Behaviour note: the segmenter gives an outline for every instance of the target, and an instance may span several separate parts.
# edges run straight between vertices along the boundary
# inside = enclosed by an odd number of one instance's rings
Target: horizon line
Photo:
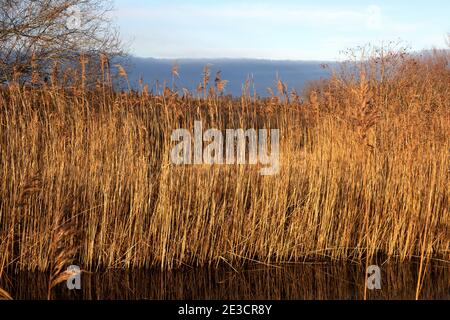
[[[349,60],[345,58],[341,59],[318,59],[300,58],[296,59],[286,58],[274,58],[266,57],[268,58],[256,57],[197,57],[167,57],[147,56],[143,56],[135,54],[125,54],[124,57],[131,57],[141,59],[147,59],[172,61],[187,61],[222,60],[248,60],[257,61],[280,62],[320,62],[337,63]],[[426,48],[418,50],[412,50],[407,53],[414,55],[422,53],[431,52],[435,50],[442,51],[450,51],[450,49],[444,48],[440,48],[437,47],[433,48]]]
[[[142,59],[164,60],[173,61],[199,60],[252,60],[263,61],[286,62],[339,62],[344,60],[322,59],[298,59],[280,58],[276,58],[246,57],[167,57],[143,56],[132,54],[128,54],[124,57],[130,57]]]

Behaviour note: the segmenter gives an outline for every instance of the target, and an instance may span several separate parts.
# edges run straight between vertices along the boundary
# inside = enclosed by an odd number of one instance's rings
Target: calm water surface
[[[224,93],[239,97],[243,91],[243,86],[247,79],[253,79],[249,89],[251,96],[255,91],[260,97],[269,96],[268,87],[276,88],[276,81],[278,76],[290,89],[295,89],[299,94],[307,81],[323,79],[330,77],[330,68],[337,66],[331,62],[309,61],[281,61],[246,59],[185,59],[173,60],[130,57],[125,62],[117,61],[126,67],[131,86],[138,90],[140,78],[153,90],[157,81],[160,90],[165,82],[166,86],[172,87],[172,67],[176,61],[178,67],[179,77],[174,78],[177,89],[185,88],[195,93],[198,85],[203,78],[203,68],[208,65],[210,69],[210,84],[214,85],[215,73],[221,70],[221,78],[228,81]],[[327,64],[329,68],[323,68]]]
[[[362,299],[364,294],[365,278],[365,266],[356,264],[347,265],[337,264],[302,264],[289,266],[271,267],[258,265],[250,266],[245,270],[237,272],[227,267],[216,269],[199,268],[168,272],[162,272],[158,270],[138,270],[128,271],[112,270],[94,273],[82,273],[82,290],[69,291],[64,282],[54,290],[55,299],[191,299],[195,300],[212,299],[260,300],[273,299]],[[419,265],[415,263],[408,264],[387,264],[380,266],[382,271],[381,290],[372,291],[368,290],[368,298],[373,299],[414,299],[416,290]],[[1,286],[11,293],[14,299],[46,299],[47,293],[48,274],[42,273],[9,272],[1,281]],[[450,269],[448,263],[428,265],[421,293],[421,299],[450,299]]]

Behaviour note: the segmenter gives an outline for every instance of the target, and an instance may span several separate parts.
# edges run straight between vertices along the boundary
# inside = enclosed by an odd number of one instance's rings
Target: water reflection
[[[64,283],[54,290],[54,298],[59,299],[206,299],[260,300],[273,299],[363,299],[366,278],[364,265],[310,264],[301,265],[276,267],[256,266],[249,267],[244,271],[236,272],[229,268],[223,267],[216,269],[195,269],[167,272],[138,270],[128,271],[111,270],[100,273],[83,273],[82,278],[82,289],[77,291],[69,291]],[[382,275],[382,290],[368,291],[368,299],[414,299],[416,291],[418,264],[397,265],[381,265]],[[40,273],[10,273],[1,280],[1,286],[11,293],[14,299],[47,299],[48,274]],[[421,299],[450,299],[450,277],[448,264],[428,266],[421,293]]]

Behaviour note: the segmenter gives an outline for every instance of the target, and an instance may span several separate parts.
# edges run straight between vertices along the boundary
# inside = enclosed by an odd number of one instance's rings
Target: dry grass
[[[431,258],[449,260],[450,102],[450,77],[448,52],[437,52],[421,58],[399,53],[382,53],[377,52],[360,64],[357,78],[345,69],[324,82],[312,86],[303,99],[277,78],[278,94],[266,99],[259,99],[248,94],[236,100],[221,95],[226,82],[217,74],[215,84],[209,85],[209,70],[206,66],[197,95],[186,92],[181,96],[166,87],[161,95],[150,95],[146,86],[141,94],[112,92],[108,63],[102,63],[104,74],[95,89],[85,87],[84,73],[80,80],[71,80],[72,87],[63,86],[55,80],[34,89],[11,83],[0,91],[0,269],[12,267],[24,270],[54,270],[54,281],[63,270],[58,262],[73,259],[85,269],[113,267],[158,267],[164,269],[225,263],[236,267],[255,260],[266,264],[328,259],[366,262],[379,253],[390,259],[403,261],[421,257],[424,264]],[[205,127],[224,128],[279,128],[281,140],[280,153],[281,169],[279,175],[262,177],[256,166],[172,166],[169,162],[172,129],[192,128],[194,120],[202,120]],[[59,252],[62,243],[73,249],[73,236],[62,239],[58,234],[67,223],[73,225],[78,244],[70,257]],[[179,73],[175,68],[172,89]]]

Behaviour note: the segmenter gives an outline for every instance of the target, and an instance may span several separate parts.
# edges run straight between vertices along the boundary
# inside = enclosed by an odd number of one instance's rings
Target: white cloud
[[[375,5],[365,7],[299,6],[279,6],[272,4],[258,4],[252,3],[233,5],[224,1],[223,4],[210,6],[165,4],[156,6],[131,7],[127,6],[117,12],[118,17],[124,27],[123,31],[135,37],[134,53],[144,56],[167,57],[236,57],[286,59],[339,59],[339,51],[360,45],[396,39],[419,42],[420,45],[430,43],[431,39],[421,41],[418,33],[427,26],[418,21],[398,21],[393,19],[392,10]],[[432,43],[442,43],[437,38]]]
[[[254,24],[256,29],[260,24],[264,27],[270,26],[303,27],[315,27],[326,28],[335,27],[334,31],[339,30],[346,30],[350,31],[364,29],[371,31],[383,32],[393,34],[415,32],[424,26],[415,22],[404,23],[390,20],[384,16],[382,7],[378,5],[371,5],[358,9],[343,9],[335,7],[303,7],[299,6],[283,7],[265,4],[250,4],[230,5],[226,3],[218,6],[204,7],[196,5],[174,5],[166,4],[152,8],[146,6],[140,7],[128,7],[120,9],[115,13],[118,19],[124,21],[140,22],[145,25],[150,22],[154,24],[172,22],[176,24],[189,26],[197,24],[232,25],[236,26]]]
[[[143,8],[129,8],[121,10],[117,13],[120,19],[147,19],[160,20],[183,21],[188,22],[193,19],[197,21],[206,20],[221,21],[225,22],[230,21],[241,20],[268,23],[275,23],[320,26],[346,26],[365,25],[370,28],[377,28],[381,23],[381,9],[376,6],[372,6],[365,10],[309,7],[282,7],[258,4],[253,4],[249,5],[223,5],[211,8],[192,5],[166,5],[155,8],[141,7]]]

